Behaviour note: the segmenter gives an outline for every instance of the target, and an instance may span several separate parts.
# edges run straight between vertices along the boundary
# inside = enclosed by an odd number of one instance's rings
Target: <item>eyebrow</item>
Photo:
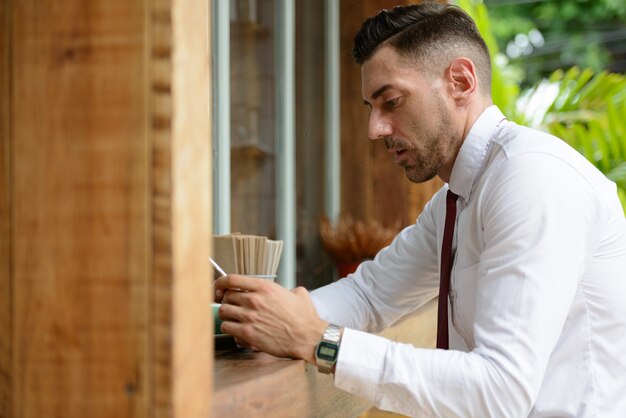
[[[384,85],[375,91],[372,95],[372,100],[375,100],[387,90],[391,88],[392,86],[391,84],[388,84]],[[370,106],[370,104],[367,100],[363,100],[363,101],[366,106]]]

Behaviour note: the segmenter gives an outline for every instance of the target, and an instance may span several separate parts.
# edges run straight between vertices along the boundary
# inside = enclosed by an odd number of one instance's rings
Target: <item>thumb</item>
[[[298,296],[303,297],[308,297],[309,291],[308,293],[307,289],[301,286],[295,287],[297,288],[292,289],[292,293],[293,293]]]

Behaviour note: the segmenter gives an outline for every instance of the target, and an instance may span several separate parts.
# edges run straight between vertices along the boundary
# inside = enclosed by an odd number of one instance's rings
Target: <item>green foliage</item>
[[[616,51],[622,50],[626,42],[624,31],[626,12],[624,0],[572,0],[522,1],[516,2],[497,0],[486,0],[492,19],[493,32],[502,49],[519,34],[527,34],[532,30],[538,30],[543,36],[546,43],[535,49],[530,54],[514,59],[513,63],[524,65],[526,72],[525,85],[531,85],[537,80],[557,69],[575,66],[592,69],[597,72],[606,68],[614,61],[609,49]]]

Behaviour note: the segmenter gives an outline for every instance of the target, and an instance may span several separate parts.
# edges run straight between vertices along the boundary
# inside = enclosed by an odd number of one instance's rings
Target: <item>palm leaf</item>
[[[609,103],[607,104],[608,132],[611,138],[609,144],[613,158],[619,161],[626,161],[626,123],[623,122],[626,117],[626,101],[620,104]]]

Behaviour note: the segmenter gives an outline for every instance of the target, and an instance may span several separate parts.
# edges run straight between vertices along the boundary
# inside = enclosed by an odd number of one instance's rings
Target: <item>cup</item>
[[[221,303],[212,303],[213,320],[214,324],[214,335],[224,335],[220,329],[222,322],[218,315],[218,311],[220,306],[221,306]]]
[[[257,278],[273,281],[271,282],[274,282],[276,281],[276,275],[264,275],[248,274],[243,276]]]

